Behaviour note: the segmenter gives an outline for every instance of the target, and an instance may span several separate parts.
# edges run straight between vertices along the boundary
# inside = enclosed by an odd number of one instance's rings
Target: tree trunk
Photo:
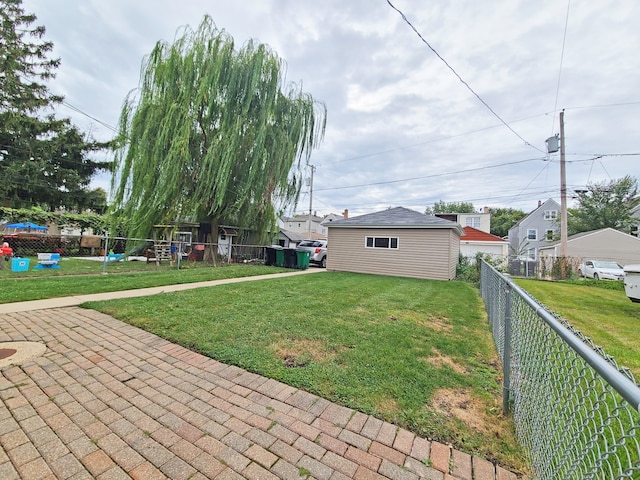
[[[215,266],[217,266],[218,240],[218,224],[217,219],[212,219],[210,224],[212,229],[206,238],[206,243],[203,260],[211,263]]]

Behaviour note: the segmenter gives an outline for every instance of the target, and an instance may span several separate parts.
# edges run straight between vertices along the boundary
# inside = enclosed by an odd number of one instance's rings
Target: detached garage
[[[441,280],[452,280],[455,276],[460,250],[460,236],[464,234],[462,228],[458,223],[427,215],[402,207],[397,207],[383,211],[351,218],[335,220],[328,225],[328,242],[327,269],[331,270]]]

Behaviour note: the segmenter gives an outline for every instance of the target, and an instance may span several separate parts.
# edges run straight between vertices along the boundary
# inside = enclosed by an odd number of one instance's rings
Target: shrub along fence
[[[537,479],[640,479],[640,390],[631,372],[618,366],[614,359],[562,319],[553,315],[509,279],[501,274],[486,262],[482,262],[480,286],[498,351],[503,361],[504,384],[503,393],[503,411],[512,411],[519,441],[529,456]]]

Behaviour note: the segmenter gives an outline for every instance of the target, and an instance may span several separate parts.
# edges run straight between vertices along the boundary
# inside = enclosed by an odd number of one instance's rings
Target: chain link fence
[[[534,299],[487,263],[482,261],[480,286],[498,351],[503,361],[504,381],[503,410],[512,412],[519,440],[529,457],[537,479],[564,479],[569,480],[604,479],[640,479],[640,389],[633,375],[628,369],[621,367],[607,354],[564,320],[550,313]]]
[[[72,235],[53,235],[37,233],[0,234],[0,245],[6,242],[11,249],[13,257],[31,258],[36,265],[38,254],[53,253],[58,254],[63,258],[89,259],[104,262],[106,270],[116,262],[145,262],[177,269],[189,264],[208,265],[218,265],[230,263],[263,263],[265,259],[265,247],[261,245],[238,245],[230,241],[218,243],[208,243],[179,240],[169,241],[146,239],[89,235],[76,236]]]

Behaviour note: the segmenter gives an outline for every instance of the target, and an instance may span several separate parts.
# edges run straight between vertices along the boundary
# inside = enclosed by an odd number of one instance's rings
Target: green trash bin
[[[297,252],[296,250],[297,258],[297,268],[300,269],[307,269],[309,266],[310,256],[310,252],[308,251],[304,251],[298,250]]]
[[[274,247],[275,251],[275,262],[276,266],[283,267],[285,263],[284,250],[282,247]]]

